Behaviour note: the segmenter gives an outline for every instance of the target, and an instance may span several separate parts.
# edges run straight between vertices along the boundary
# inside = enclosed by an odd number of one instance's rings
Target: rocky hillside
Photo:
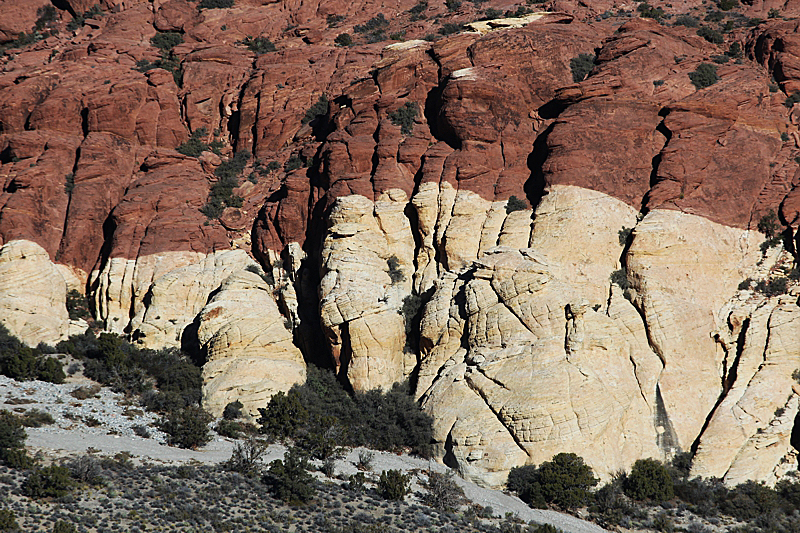
[[[236,397],[253,413],[274,393],[304,379],[307,363],[332,366],[353,390],[384,387],[410,376],[423,407],[434,416],[438,456],[466,477],[491,486],[501,485],[512,466],[545,461],[558,452],[577,452],[604,477],[642,457],[668,458],[678,451],[693,451],[693,475],[774,481],[798,466],[792,436],[800,395],[800,312],[795,264],[800,201],[800,0],[631,2],[555,0],[519,5],[491,0],[310,2],[241,0],[155,1],[4,0],[0,30],[5,54],[0,64],[0,321],[31,345],[56,342],[88,324],[71,319],[65,302],[71,289],[88,296],[97,326],[149,346],[179,346],[204,357],[204,406],[215,414]]]

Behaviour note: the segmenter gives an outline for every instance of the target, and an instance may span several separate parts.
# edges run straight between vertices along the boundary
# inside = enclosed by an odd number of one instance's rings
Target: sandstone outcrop
[[[273,289],[255,273],[244,270],[234,272],[221,285],[218,291],[198,315],[199,326],[197,336],[206,353],[207,360],[203,368],[203,406],[216,416],[220,416],[225,406],[235,400],[241,401],[247,414],[251,417],[258,415],[257,409],[266,405],[272,395],[279,391],[286,392],[295,384],[304,382],[306,369],[302,354],[292,341],[292,335],[271,294]]]
[[[799,89],[796,2],[752,1],[705,19],[701,2],[650,2],[672,16],[658,23],[615,1],[550,0],[533,14],[510,4],[493,13],[470,1],[450,10],[443,4],[359,2],[239,2],[230,9],[201,9],[190,1],[100,2],[106,13],[68,32],[69,11],[60,10],[52,26],[60,32],[0,57],[0,298],[3,322],[29,343],[56,341],[71,331],[63,300],[67,287],[87,292],[100,325],[149,346],[180,346],[206,356],[204,404],[216,414],[238,397],[252,416],[276,392],[304,379],[306,361],[325,362],[355,391],[383,387],[413,375],[417,397],[435,420],[435,444],[441,459],[478,482],[499,486],[512,466],[544,461],[559,451],[579,452],[603,478],[641,457],[665,458],[695,448],[693,473],[737,482],[751,478],[772,483],[798,464],[791,440],[798,400],[792,378],[797,351],[797,286],[788,279],[788,295],[765,296],[766,281],[783,278],[793,265],[800,214],[800,106],[789,97]],[[19,20],[0,22],[0,40],[8,40],[15,24],[31,26],[37,4],[3,3]],[[252,156],[235,184],[229,184],[227,159],[246,150]],[[149,40],[167,31],[180,32],[184,42],[163,53]],[[709,43],[679,14],[718,30],[724,44]],[[763,231],[785,232],[783,246],[765,246]],[[227,198],[218,218],[204,208],[211,196]],[[74,0],[68,9],[81,14],[91,5]],[[179,148],[192,135],[195,150]]]

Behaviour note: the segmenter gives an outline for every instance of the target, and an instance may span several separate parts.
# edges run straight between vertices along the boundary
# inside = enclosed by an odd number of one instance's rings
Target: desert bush
[[[491,8],[484,9],[484,20],[492,20],[500,18],[503,16],[503,12],[495,8]]]
[[[652,500],[658,502],[669,500],[674,496],[673,482],[669,472],[665,465],[654,459],[647,458],[637,460],[633,465],[630,473],[626,478],[623,486],[625,494],[635,500]]]
[[[511,468],[507,484],[509,489],[517,493],[523,501],[535,506],[542,507],[542,503],[553,504],[563,509],[572,509],[586,504],[590,495],[589,490],[597,484],[599,480],[594,477],[591,467],[585,464],[582,458],[572,453],[561,453],[554,456],[552,460],[541,464],[538,468],[529,466]]]
[[[373,463],[374,459],[374,453],[368,450],[360,450],[358,454],[358,458],[355,466],[359,470],[364,471],[368,471],[372,470]]]
[[[578,83],[584,80],[594,67],[595,63],[595,55],[586,53],[584,53],[571,59],[570,64],[573,82]]]
[[[265,54],[276,50],[276,46],[274,44],[269,38],[260,36],[254,38],[250,36],[246,36],[241,42],[241,44],[247,47],[251,51],[259,55]]]
[[[693,85],[698,89],[702,89],[714,84],[718,81],[717,66],[709,63],[701,63],[694,72],[689,73],[689,77]]]
[[[313,477],[309,471],[308,459],[298,447],[290,447],[284,456],[283,460],[276,460],[270,463],[270,467],[264,480],[271,488],[277,498],[289,503],[298,504],[306,503],[315,497],[316,491]]]
[[[39,347],[31,349],[10,333],[4,325],[0,323],[0,374],[16,380],[28,380],[35,379],[57,383],[63,383],[66,376],[63,371],[62,364],[56,359],[44,356]]]
[[[696,31],[697,35],[703,38],[707,41],[714,44],[721,44],[724,42],[724,38],[722,34],[718,31],[712,28],[707,26],[703,26]]]
[[[202,0],[198,6],[199,9],[225,9],[233,7],[234,3],[234,0]]]
[[[27,436],[22,419],[18,416],[7,410],[2,410],[0,413],[0,451],[6,449],[23,448]]]
[[[76,525],[60,520],[58,520],[53,527],[52,533],[77,533]]]
[[[103,482],[102,473],[102,468],[98,460],[90,455],[84,455],[69,461],[64,465],[68,468],[71,477],[81,483],[92,485],[98,485]]]
[[[429,470],[427,473],[427,481],[422,484],[426,490],[421,499],[424,504],[441,511],[450,512],[456,512],[465,502],[464,490],[455,482],[452,470],[446,474],[439,473]]]
[[[304,450],[311,455],[312,458],[324,461],[343,457],[345,453],[345,449],[341,444],[347,441],[346,436],[346,430],[334,416],[322,416],[310,421],[297,440],[297,444]]]
[[[401,133],[404,135],[412,135],[415,120],[419,112],[419,106],[414,102],[406,102],[404,105],[387,115],[393,124],[401,127]]]
[[[257,421],[263,432],[283,439],[313,432],[314,428],[309,426],[312,422],[327,416],[335,417],[345,430],[342,445],[355,447],[364,446],[381,450],[397,450],[408,448],[414,453],[425,456],[429,455],[432,436],[432,420],[412,398],[408,384],[396,384],[387,392],[378,390],[348,394],[330,371],[309,366],[306,381],[303,385],[295,385],[287,394],[279,393],[273,396],[267,408],[258,409],[261,416]]]
[[[319,116],[327,115],[329,108],[329,102],[326,95],[322,94],[314,104],[308,109],[306,111],[301,121],[302,124],[306,124],[312,122]]]
[[[336,36],[334,42],[337,46],[346,47],[352,46],[353,42],[352,37],[347,33],[343,33]]]
[[[30,409],[20,418],[25,427],[29,427],[38,428],[46,425],[50,425],[55,422],[54,418],[48,413],[39,409]]]
[[[385,498],[389,500],[400,501],[404,500],[405,496],[410,492],[410,485],[412,477],[410,474],[405,474],[399,470],[392,469],[381,472],[377,487],[380,494]]]
[[[16,520],[16,515],[14,511],[9,509],[0,509],[0,532],[10,532],[17,531],[21,528]]]
[[[248,477],[254,477],[260,474],[260,461],[267,451],[268,443],[262,440],[253,438],[250,438],[243,442],[237,442],[230,458],[230,459],[222,465],[228,470],[240,473]]]
[[[292,154],[285,164],[284,169],[287,173],[297,169],[310,166],[311,162],[299,154]]]
[[[657,20],[661,20],[664,16],[664,10],[659,7],[657,8],[652,6],[646,2],[642,2],[637,6],[637,10],[642,18],[649,18]]]
[[[725,496],[719,503],[720,512],[740,520],[751,520],[768,514],[778,508],[780,500],[775,490],[755,481],[746,481],[727,492]]]
[[[364,492],[365,488],[365,484],[367,479],[363,472],[358,472],[355,474],[348,476],[348,482],[346,485],[346,489],[356,492]]]
[[[140,425],[135,425],[131,427],[134,433],[134,434],[142,438],[150,438],[151,436],[150,432],[146,426]]]
[[[700,26],[700,22],[697,18],[690,15],[680,15],[674,20],[676,21],[672,24],[676,26],[680,25],[691,28],[696,28]]]
[[[464,26],[462,24],[452,23],[449,22],[442,25],[438,30],[439,34],[444,35],[449,35],[457,33],[463,30]]]
[[[225,407],[223,411],[223,418],[226,420],[234,420],[240,418],[242,415],[243,404],[238,400],[228,403]]]
[[[181,34],[177,32],[160,32],[150,39],[151,44],[163,52],[169,52],[176,46],[184,42]]]
[[[515,211],[525,210],[528,209],[528,205],[526,201],[517,197],[513,195],[509,197],[506,206],[506,213],[509,214]]]
[[[294,386],[287,394],[280,391],[272,396],[267,408],[259,408],[258,411],[261,416],[256,420],[261,427],[263,432],[282,441],[297,435],[300,427],[305,424],[308,419],[308,412],[301,401],[297,391]]]
[[[67,292],[66,301],[66,305],[70,320],[76,320],[81,319],[90,320],[92,318],[86,296],[74,288]]]
[[[239,423],[235,421],[224,419],[217,423],[214,429],[221,436],[230,438],[234,439],[238,439],[241,435],[241,427]]]
[[[353,30],[357,33],[366,33],[378,31],[386,28],[389,26],[389,22],[382,13],[380,13],[362,25],[356,25]]]
[[[739,5],[739,0],[719,0],[718,5],[719,9],[723,11],[728,11],[734,8]]]
[[[205,128],[198,128],[192,132],[191,137],[186,141],[177,147],[176,150],[180,153],[192,157],[199,157],[203,151],[209,151],[209,145],[202,140],[207,137],[208,133]]]
[[[74,483],[70,475],[70,471],[66,467],[53,464],[49,466],[35,469],[31,472],[22,485],[22,491],[24,495],[36,499],[52,497],[57,498],[64,496],[72,490]]]
[[[219,218],[226,207],[241,207],[243,202],[242,198],[233,194],[233,189],[239,186],[238,179],[244,169],[251,155],[249,151],[241,150],[234,154],[234,156],[220,164],[215,170],[215,176],[219,179],[212,187],[206,204],[201,208],[201,212],[211,219]]]
[[[158,422],[158,427],[167,434],[167,441],[169,445],[193,449],[204,445],[211,440],[208,425],[214,418],[201,408],[196,406],[188,406],[182,409],[170,412]]]

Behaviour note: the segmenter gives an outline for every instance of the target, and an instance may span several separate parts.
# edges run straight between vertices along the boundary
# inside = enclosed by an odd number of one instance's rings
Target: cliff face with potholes
[[[604,477],[642,457],[668,458],[677,451],[693,451],[692,474],[772,482],[798,466],[793,435],[800,391],[791,374],[800,366],[800,292],[788,274],[794,264],[800,211],[800,109],[786,98],[800,88],[800,2],[747,2],[730,12],[708,13],[700,2],[652,3],[668,13],[662,23],[633,14],[620,2],[549,1],[530,14],[511,4],[491,5],[512,17],[477,22],[486,6],[464,2],[454,10],[402,0],[374,3],[237,1],[231,9],[201,9],[185,0],[101,2],[103,12],[70,32],[65,23],[92,6],[76,0],[59,4],[54,18],[42,21],[41,2],[6,0],[1,10],[18,14],[0,22],[0,42],[34,26],[53,34],[21,48],[10,42],[0,65],[0,321],[30,344],[57,341],[81,328],[64,305],[68,288],[87,293],[100,326],[151,347],[182,346],[204,354],[204,406],[216,414],[237,397],[252,414],[274,393],[304,380],[307,361],[332,366],[356,391],[386,386],[410,376],[422,405],[434,418],[438,456],[466,476],[487,485],[502,485],[509,469],[566,451],[578,452]],[[245,150],[253,154],[233,193],[242,199],[211,220],[202,211],[223,160]],[[179,32],[183,40],[156,64],[176,71],[144,67],[160,58],[150,39],[163,32]],[[758,225],[773,210],[784,243],[766,248]],[[197,132],[218,150],[188,157],[175,150]],[[704,63],[716,67],[717,82],[699,89],[690,78]],[[256,54],[241,43],[249,36],[270,38],[277,50]],[[692,21],[723,31],[716,45],[696,35]],[[585,79],[572,68],[580,54],[595,55]],[[350,47],[334,40],[346,32],[354,39]],[[306,113],[325,94],[329,106]]]

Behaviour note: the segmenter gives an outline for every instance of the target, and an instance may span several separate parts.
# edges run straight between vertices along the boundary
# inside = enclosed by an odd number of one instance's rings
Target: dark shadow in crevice
[[[531,173],[530,177],[525,183],[523,189],[530,206],[535,210],[545,193],[546,182],[543,169],[543,165],[549,154],[549,149],[547,145],[547,137],[553,131],[554,124],[552,124],[540,134],[539,134],[534,143],[532,152],[528,155],[527,165]]]

